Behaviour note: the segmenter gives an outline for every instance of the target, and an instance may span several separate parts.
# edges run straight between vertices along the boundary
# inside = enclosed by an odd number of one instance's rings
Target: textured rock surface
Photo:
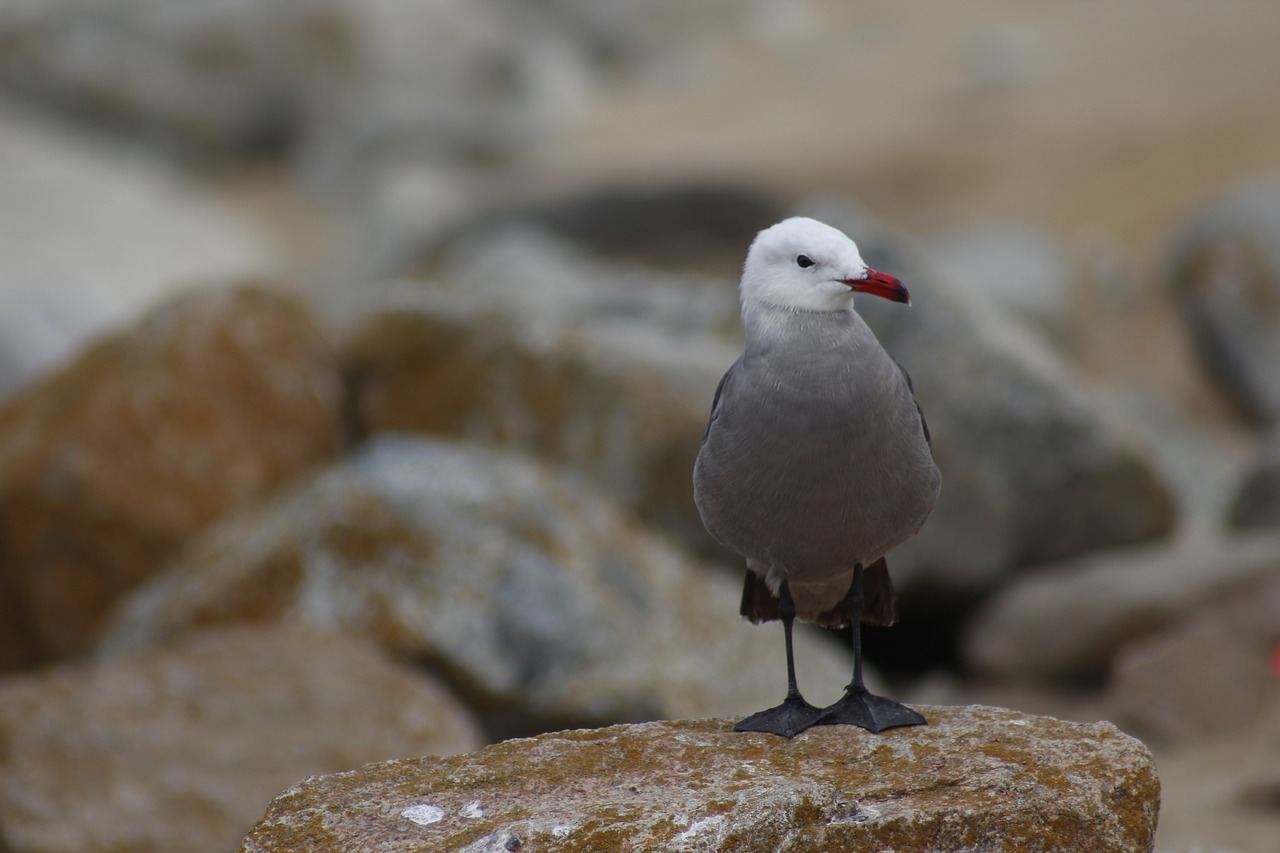
[[[379,650],[357,639],[294,628],[205,632],[166,649],[0,680],[0,848],[20,853],[83,853],[228,850],[250,828],[274,793],[310,774],[333,772],[399,756],[464,753],[480,746],[478,729],[458,702],[425,674],[387,660]]]
[[[739,582],[688,558],[640,527],[587,482],[512,454],[406,437],[383,437],[334,469],[271,504],[221,524],[200,539],[123,608],[107,642],[117,646],[155,642],[202,624],[286,618],[356,632],[439,667],[497,736],[538,732],[561,726],[751,712],[778,702],[785,682],[781,629],[751,626],[738,617]],[[801,633],[796,646],[801,683],[814,702],[834,701],[849,678],[848,657],[823,637]]]
[[[1259,534],[1218,541],[1203,541],[1118,555],[1105,555],[1064,564],[1018,578],[973,615],[963,648],[966,662],[977,671],[986,674],[1097,683],[1103,679],[1117,650],[1129,642],[1150,634],[1258,582],[1280,571],[1280,536]]]
[[[1255,420],[1269,422],[1280,420],[1280,372],[1274,368],[1280,361],[1280,177],[1250,182],[1198,210],[1171,244],[1167,275],[1171,294],[1209,374],[1243,414]]]
[[[1168,741],[1183,743],[1216,739],[1228,732],[1242,730],[1259,718],[1264,708],[1280,699],[1280,681],[1268,674],[1268,659],[1280,640],[1280,561],[1267,576],[1232,595],[1197,610],[1170,627],[1126,646],[1116,658],[1107,692],[1114,706],[1123,712],[1128,721]]]
[[[8,611],[0,629],[0,668],[85,651],[95,637],[106,609],[124,592],[142,581],[190,535],[232,507],[260,499],[293,477],[333,455],[339,446],[339,386],[331,352],[304,305],[294,298],[252,287],[187,296],[157,311],[129,331],[98,342],[61,370],[7,402],[0,414],[0,607]]]
[[[1238,529],[1280,529],[1280,428],[1272,431],[1249,466],[1228,510],[1228,526]]]
[[[1147,749],[1109,724],[1082,725],[979,706],[958,708],[924,707],[929,727],[893,730],[881,736],[843,727],[815,728],[790,741],[768,735],[732,733],[729,721],[670,722],[558,733],[498,744],[468,757],[395,761],[306,781],[279,796],[240,849],[246,853],[291,850],[374,849],[389,851],[468,850],[610,851],[672,850],[969,850],[980,853],[1064,850],[1150,851],[1159,803],[1159,784]]]
[[[401,289],[362,318],[344,346],[358,422],[368,432],[409,430],[516,446],[568,464],[604,485],[628,508],[699,551],[714,547],[697,515],[692,496],[691,473],[717,381],[736,353],[729,347],[697,334],[726,318],[724,294],[710,283],[614,270],[596,275],[573,256],[524,240],[508,241],[458,274],[460,293],[439,293],[416,287]],[[513,269],[521,269],[522,288],[499,293]]]

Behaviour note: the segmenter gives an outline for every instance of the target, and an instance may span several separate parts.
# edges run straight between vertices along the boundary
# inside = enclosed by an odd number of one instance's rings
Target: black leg
[[[818,724],[825,725],[845,724],[858,726],[875,733],[894,727],[927,724],[925,718],[917,712],[900,703],[871,693],[864,687],[863,674],[860,623],[861,623],[863,566],[859,563],[855,565],[854,579],[847,597],[851,617],[854,663],[853,679],[847,687],[843,697],[825,710]]]
[[[776,734],[789,738],[793,737],[816,723],[823,712],[805,701],[798,689],[794,664],[792,632],[795,615],[795,606],[787,584],[784,580],[779,592],[779,614],[784,630],[788,686],[786,697],[780,705],[754,714],[738,722],[734,727],[734,731],[758,731]]]

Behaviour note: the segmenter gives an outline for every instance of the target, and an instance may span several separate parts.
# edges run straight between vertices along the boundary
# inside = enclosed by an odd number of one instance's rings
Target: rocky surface
[[[106,611],[119,596],[145,579],[192,534],[233,507],[257,502],[292,478],[333,456],[339,448],[339,386],[331,350],[305,305],[296,298],[250,286],[189,296],[162,308],[126,332],[101,340],[63,368],[9,401],[0,412],[0,602],[0,669],[86,651],[94,640]]]
[[[1129,724],[1166,741],[1181,744],[1216,740],[1229,733],[1248,729],[1272,703],[1280,699],[1280,681],[1267,672],[1272,651],[1280,644],[1280,561],[1275,562],[1270,572],[1235,592],[1210,603],[1200,605],[1168,627],[1126,645],[1116,656],[1108,686],[1108,697]]]
[[[1227,526],[1236,529],[1280,529],[1280,428],[1272,431],[1248,466],[1230,503],[1227,514]]]
[[[1274,368],[1280,360],[1280,178],[1253,181],[1198,209],[1173,241],[1168,260],[1168,286],[1188,332],[1198,347],[1204,367],[1235,406],[1250,419],[1270,423],[1280,420],[1280,376]]]
[[[1107,723],[1081,725],[975,705],[963,708],[924,707],[929,727],[898,729],[880,736],[841,727],[815,727],[791,742],[770,735],[733,733],[729,721],[670,722],[556,733],[498,744],[468,757],[394,761],[304,782],[280,795],[241,846],[242,853],[349,848],[412,851],[440,850],[795,850],[870,849],[1008,851],[1046,850],[1151,851],[1160,794],[1149,752]]]
[[[425,674],[389,660],[372,645],[348,637],[297,629],[257,628],[205,632],[164,648],[84,665],[56,667],[41,673],[0,679],[0,849],[21,853],[92,853],[230,849],[260,816],[271,795],[309,774],[329,773],[396,757],[427,754],[450,755],[475,750],[481,743],[477,727],[458,701]]]
[[[223,523],[198,540],[122,608],[106,641],[112,649],[160,642],[205,624],[286,619],[358,633],[439,668],[496,736],[544,731],[553,726],[752,712],[777,703],[786,681],[779,626],[753,627],[738,617],[740,581],[697,563],[638,526],[590,483],[512,454],[413,438],[386,437],[269,505]],[[813,702],[833,702],[850,676],[846,654],[823,638],[802,634],[796,638],[801,683]]]
[[[1100,684],[1117,652],[1124,644],[1140,639],[1257,584],[1280,570],[1280,538],[1270,533],[1216,540],[1200,540],[1131,552],[1090,557],[1027,574],[1008,585],[973,616],[964,644],[964,659],[975,671],[992,676]]]

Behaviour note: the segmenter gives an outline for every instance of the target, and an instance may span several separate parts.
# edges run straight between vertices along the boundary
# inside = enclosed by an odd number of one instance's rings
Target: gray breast
[[[940,479],[924,435],[921,418],[904,375],[858,316],[851,313],[800,315],[766,341],[751,341],[723,380],[694,472],[695,497],[702,519],[713,536],[748,559],[804,584],[846,574],[856,560],[868,564],[917,532],[936,503]]]

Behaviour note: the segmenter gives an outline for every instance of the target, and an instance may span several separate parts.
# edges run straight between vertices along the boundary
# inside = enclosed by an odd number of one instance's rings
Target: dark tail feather
[[[861,621],[872,625],[889,626],[895,624],[898,618],[896,603],[896,594],[885,559],[882,557],[864,570],[863,585],[864,597]]]
[[[755,624],[779,619],[778,601],[773,596],[763,578],[748,568],[746,575],[740,607],[740,614]]]
[[[863,570],[863,599],[861,622],[872,625],[887,626],[892,625],[897,622],[896,594],[889,575],[886,560],[882,557]],[[846,597],[836,605],[819,616],[817,622],[822,625],[837,628],[849,627],[849,603]]]

